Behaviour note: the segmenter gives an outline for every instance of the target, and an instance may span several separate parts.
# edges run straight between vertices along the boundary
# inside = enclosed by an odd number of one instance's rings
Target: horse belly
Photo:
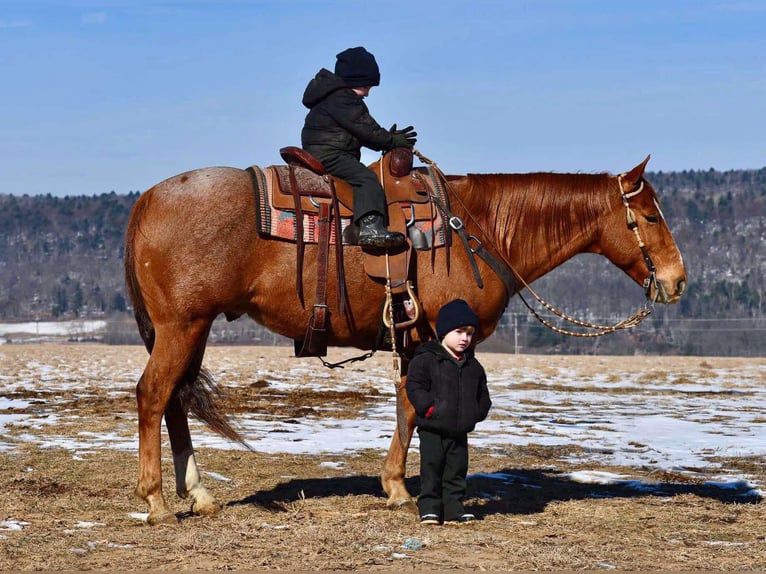
[[[316,245],[306,245],[304,249],[304,263],[302,271],[302,299],[299,295],[297,285],[297,246],[288,242],[258,238],[258,254],[254,263],[260,268],[255,275],[251,291],[252,297],[249,313],[255,320],[269,329],[289,338],[302,339],[305,335],[317,301]],[[326,293],[328,342],[331,346],[345,346],[361,348],[371,348],[376,336],[385,293],[384,286],[371,280],[364,272],[360,249],[347,247],[344,251],[344,268],[347,297],[345,303],[348,313],[341,313],[338,297],[338,286],[335,257],[331,255],[328,265],[325,289]]]

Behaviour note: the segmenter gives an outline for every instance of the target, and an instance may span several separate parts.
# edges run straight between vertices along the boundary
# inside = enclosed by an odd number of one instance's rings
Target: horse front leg
[[[387,504],[388,508],[403,508],[409,511],[417,513],[417,505],[405,486],[406,464],[408,451],[414,429],[415,411],[406,395],[405,386],[406,374],[397,389],[396,400],[397,424],[382,471],[381,480],[383,488],[388,496]]]
[[[191,437],[188,424],[188,418],[186,410],[180,403],[177,398],[173,397],[168,405],[165,414],[165,420],[171,444],[175,474],[176,490],[177,495],[183,499],[191,498],[191,513],[205,515],[215,515],[221,510],[221,506],[203,485],[196,461]]]

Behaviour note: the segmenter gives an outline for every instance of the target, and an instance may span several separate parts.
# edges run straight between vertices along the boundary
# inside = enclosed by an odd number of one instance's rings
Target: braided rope
[[[390,262],[388,249],[385,254],[386,266],[386,295],[390,337],[391,337],[393,368],[393,381],[397,390],[401,385],[401,373],[400,358],[396,348],[396,328],[394,319],[393,300],[391,287],[390,268]]]

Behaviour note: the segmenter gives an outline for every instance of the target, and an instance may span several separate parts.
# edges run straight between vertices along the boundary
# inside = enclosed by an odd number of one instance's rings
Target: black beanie
[[[438,313],[436,325],[436,331],[439,342],[451,331],[458,328],[468,326],[478,327],[479,320],[477,316],[467,303],[467,302],[461,299],[456,299],[442,306]]]
[[[374,56],[362,47],[357,47],[348,49],[336,55],[335,74],[343,79],[348,86],[353,88],[356,87],[379,86],[380,82],[380,72]]]

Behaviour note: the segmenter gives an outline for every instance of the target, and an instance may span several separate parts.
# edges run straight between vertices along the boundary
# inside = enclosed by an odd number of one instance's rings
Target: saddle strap
[[[462,222],[460,219],[454,216],[450,218],[450,225],[458,234],[462,242],[470,263],[476,281],[479,288],[483,290],[483,282],[474,256],[474,252],[470,246],[468,237]],[[456,220],[455,225],[453,228],[453,220]]]
[[[446,190],[449,185],[444,178],[440,170],[436,169],[434,164],[434,169],[428,167],[427,172],[431,180],[434,191],[430,196],[430,200],[429,205],[438,207],[437,211],[442,220],[442,228],[444,231],[444,239],[447,271],[449,274],[450,264],[450,256],[451,236],[447,231],[449,211],[449,196]],[[435,238],[432,234],[431,263],[432,268],[434,267],[436,254],[434,247],[435,243]]]
[[[335,248],[336,264],[337,286],[337,303],[339,312],[345,316],[350,327],[351,324],[350,305],[346,307],[347,299],[347,294],[345,278],[345,267],[343,255],[342,228],[340,205],[335,189],[334,183],[331,180],[331,189],[332,191],[330,216],[335,234]],[[329,243],[329,234],[327,240]]]
[[[513,272],[496,257],[485,248],[480,242],[473,250],[494,272],[501,280],[507,292],[509,299],[515,294],[517,282]]]
[[[343,259],[342,228],[340,213],[340,206],[337,196],[333,178],[329,178],[330,192],[324,192],[316,190],[312,191],[311,195],[329,200],[331,206],[330,217],[334,222],[334,228],[336,240],[336,247],[335,251],[337,266],[338,292],[338,307],[340,312],[346,315],[348,320],[346,304],[347,300]],[[304,304],[303,289],[303,267],[305,248],[303,224],[304,214],[301,200],[302,194],[297,183],[295,171],[296,163],[290,163],[288,169],[291,194],[292,192],[295,208],[295,236],[297,253],[296,258],[296,286],[298,298],[302,305]],[[320,246],[323,240],[318,238]]]
[[[328,268],[330,233],[330,228],[332,204],[328,203],[323,203],[320,207],[320,212],[317,224],[319,231],[318,237],[317,264],[316,268],[317,282],[314,309],[316,313],[318,307],[327,308],[326,292]]]
[[[303,261],[305,248],[303,238],[303,213],[301,205],[301,199],[294,170],[294,163],[289,164],[289,177],[291,190],[293,194],[295,206],[296,247],[297,249],[296,262],[297,266],[296,273],[296,288],[298,298],[302,306],[304,302],[303,293]]]
[[[469,238],[467,234],[462,220],[450,212],[448,206],[438,197],[434,193],[432,200],[448,220],[449,228],[456,232],[460,238],[468,258],[476,281],[479,288],[483,289],[483,282],[475,259],[474,252],[469,243]]]
[[[478,285],[482,289],[482,281],[475,261],[474,254],[478,255],[492,270],[501,280],[507,292],[509,299],[516,293],[517,281],[515,273],[510,267],[484,248],[483,244],[474,236],[470,236],[478,243],[474,249],[469,246],[469,239],[463,227],[463,222],[452,214],[449,208],[449,196],[444,189],[452,189],[448,181],[437,165],[418,153],[418,157],[430,166],[428,170],[437,191],[442,192],[442,196],[431,195],[432,203],[437,206],[442,213],[442,217],[449,220],[449,227],[457,231],[467,252]],[[449,250],[447,256],[447,265],[449,271]]]
[[[316,275],[316,288],[314,306],[303,345],[298,355],[299,357],[316,356],[325,356],[327,352],[327,321],[329,312],[326,299],[331,217],[332,203],[321,203],[317,225],[319,232],[317,252]]]

